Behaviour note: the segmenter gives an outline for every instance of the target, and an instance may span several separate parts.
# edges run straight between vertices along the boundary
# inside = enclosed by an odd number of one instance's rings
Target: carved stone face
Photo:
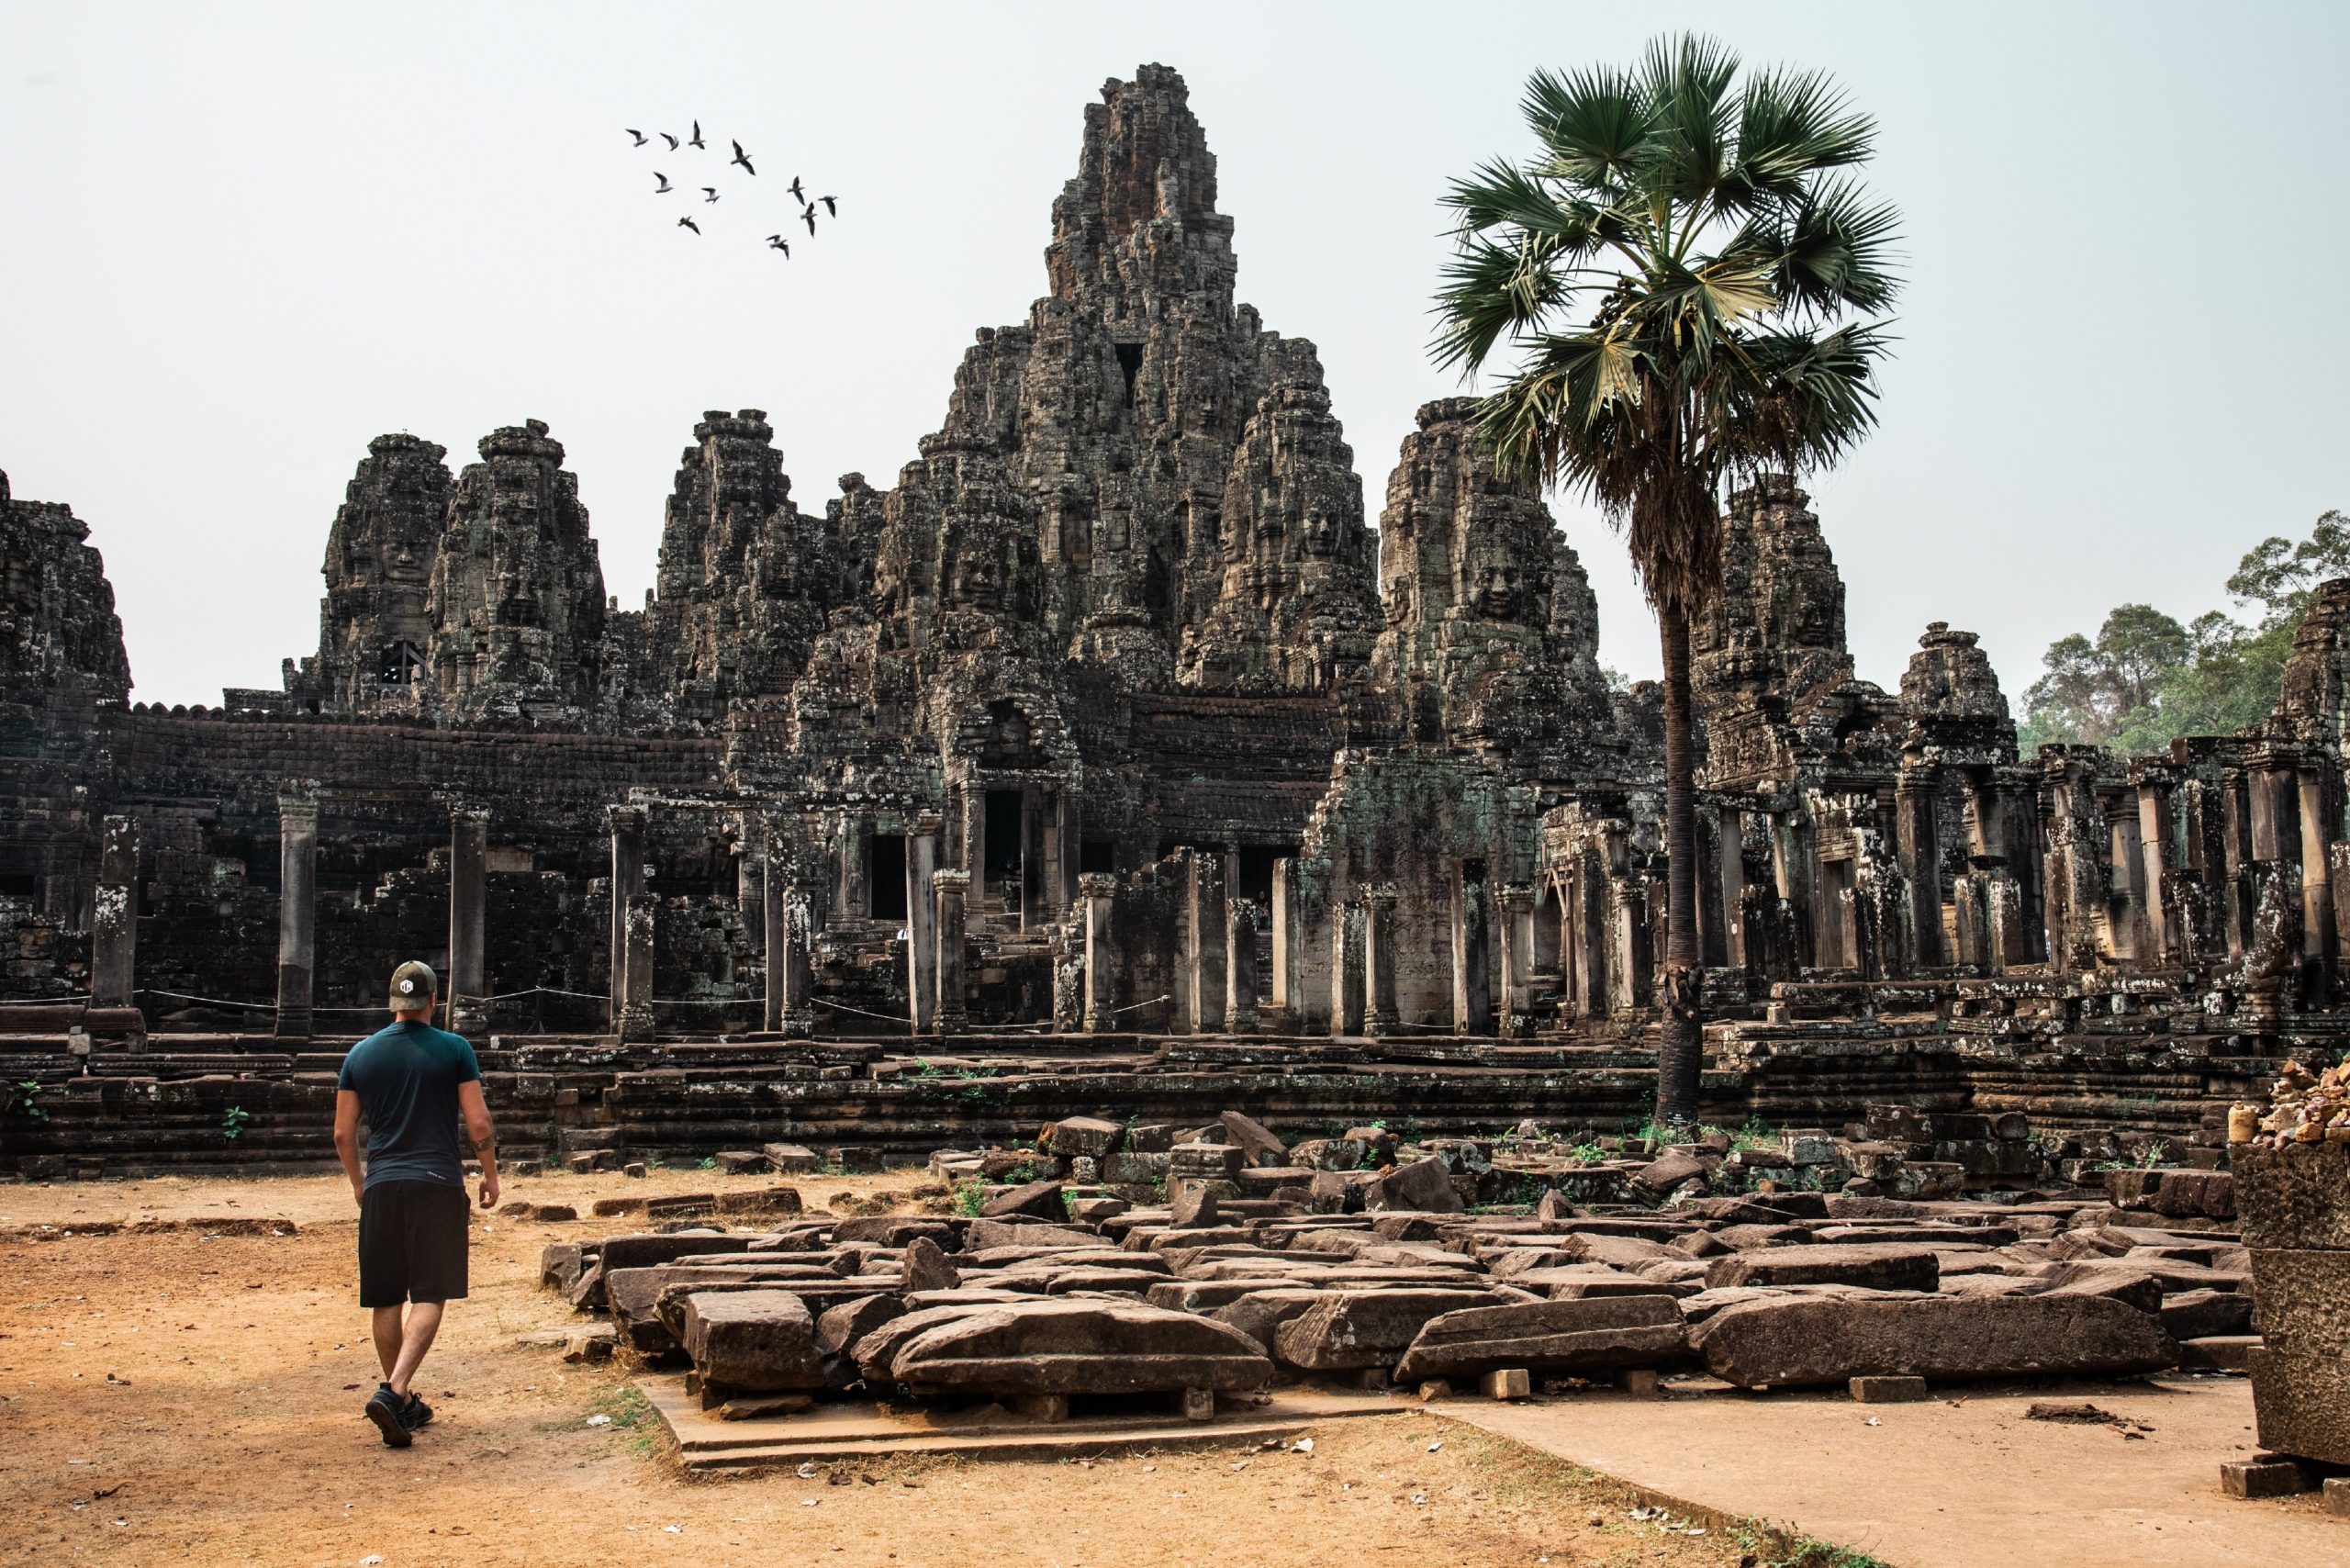
[[[1338,548],[1341,525],[1339,517],[1329,508],[1318,503],[1309,503],[1301,521],[1300,540],[1302,552],[1307,558],[1326,559],[1335,555]]]
[[[988,543],[972,541],[957,551],[946,588],[948,603],[955,608],[996,612],[1003,608],[1005,587],[1002,553]]]
[[[1516,564],[1491,552],[1472,561],[1469,588],[1470,608],[1478,618],[1496,622],[1508,622],[1516,619],[1523,595],[1520,573]]]

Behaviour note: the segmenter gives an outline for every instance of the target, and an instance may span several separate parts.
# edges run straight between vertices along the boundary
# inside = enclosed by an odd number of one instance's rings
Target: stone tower
[[[441,708],[453,722],[520,719],[585,727],[599,695],[599,649],[607,607],[599,559],[574,475],[563,469],[564,449],[540,420],[495,431],[477,444],[482,461],[466,466],[456,482],[430,582],[433,623],[427,666]]]
[[[1734,494],[1723,517],[1723,579],[1719,592],[1691,631],[1692,684],[1701,700],[1766,696],[1791,702],[1816,689],[1851,680],[1854,669],[1846,644],[1843,586],[1808,497],[1790,476],[1774,474]]]
[[[100,553],[85,543],[89,529],[62,504],[13,500],[6,473],[0,471],[0,708],[19,710],[49,722],[82,722],[95,703],[122,703],[131,682],[119,622]]]
[[[430,707],[432,696],[426,663],[434,626],[430,594],[452,487],[443,447],[409,434],[391,433],[375,437],[355,471],[330,532],[323,568],[327,590],[321,602],[319,646],[297,689],[324,711],[355,714]]]
[[[1611,727],[1609,700],[1596,657],[1596,607],[1584,572],[1533,486],[1503,480],[1474,438],[1475,399],[1449,398],[1422,406],[1392,474],[1381,522],[1381,571],[1386,624],[1374,655],[1374,669],[1403,704],[1407,734],[1420,744],[1489,744],[1512,752],[1551,746]]]

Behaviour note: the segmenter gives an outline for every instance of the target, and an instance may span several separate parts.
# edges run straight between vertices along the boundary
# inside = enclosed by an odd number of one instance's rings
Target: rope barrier
[[[1108,1015],[1114,1017],[1128,1012],[1171,1002],[1171,994],[1162,994],[1161,996],[1113,1010]]]
[[[139,987],[139,991],[150,995],[248,1011],[275,1011],[275,1002],[248,1003],[230,1000],[182,993],[151,987]]]
[[[904,1016],[883,1014],[837,1002],[820,997],[811,997],[811,1002],[839,1011],[884,1021],[901,1024],[910,1023],[909,1019]]]
[[[79,1005],[87,1007],[93,1004],[93,997],[87,993],[73,993],[55,998],[34,998],[0,1000],[0,1007],[48,1007]]]

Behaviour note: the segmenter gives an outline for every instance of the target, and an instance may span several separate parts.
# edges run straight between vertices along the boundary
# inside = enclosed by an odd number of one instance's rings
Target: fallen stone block
[[[2317,1471],[2291,1458],[2266,1457],[2256,1460],[2223,1462],[2221,1466],[2221,1487],[2228,1496],[2254,1500],[2297,1495],[2316,1489],[2321,1482]]]
[[[1268,1356],[1274,1354],[1278,1331],[1281,1326],[1330,1297],[1333,1292],[1325,1288],[1275,1283],[1245,1292],[1210,1312],[1209,1316],[1241,1331],[1260,1346]]]
[[[1502,1367],[1521,1367],[1542,1372],[1573,1373],[1633,1365],[1667,1364],[1685,1359],[1689,1352],[1687,1331],[1672,1297],[1651,1295],[1566,1300],[1459,1310],[1427,1320],[1411,1341],[1394,1372],[1399,1382],[1431,1378],[1463,1379]]]
[[[816,1321],[815,1337],[819,1350],[829,1355],[844,1353],[867,1335],[907,1312],[904,1299],[894,1294],[872,1294],[835,1304],[824,1309]]]
[[[660,1233],[635,1233],[606,1237],[600,1244],[599,1257],[607,1271],[658,1266],[688,1255],[734,1253],[747,1251],[752,1238],[745,1236],[731,1236],[714,1230],[699,1228]]]
[[[795,1215],[803,1212],[800,1193],[793,1187],[778,1185],[756,1189],[748,1192],[719,1193],[714,1201],[714,1213],[724,1215]]]
[[[815,1321],[800,1295],[780,1290],[748,1290],[724,1293],[696,1292],[685,1296],[682,1342],[704,1384],[753,1392],[822,1389],[835,1380],[815,1338]]]
[[[1463,1213],[1467,1206],[1454,1188],[1442,1161],[1433,1157],[1390,1170],[1363,1185],[1364,1208],[1375,1211],[1405,1211],[1420,1213]]]
[[[719,1151],[714,1157],[717,1169],[728,1174],[755,1174],[768,1170],[772,1167],[764,1152],[744,1150]]]
[[[1061,1159],[1091,1158],[1098,1159],[1116,1149],[1124,1137],[1124,1124],[1096,1117],[1074,1116],[1046,1125],[1036,1142],[1039,1150]]]
[[[964,1310],[900,1339],[889,1360],[889,1380],[915,1388],[950,1389],[1001,1396],[1137,1394],[1199,1389],[1235,1391],[1258,1387],[1270,1379],[1273,1368],[1258,1345],[1240,1331],[1212,1319],[1156,1309],[1138,1303],[1056,1300],[1031,1304],[1002,1304]]]
[[[1924,1248],[1837,1245],[1796,1245],[1737,1253],[1715,1260],[1704,1273],[1707,1288],[1751,1285],[1839,1283],[1876,1290],[1931,1292],[1940,1281],[1939,1260],[1932,1251]]]
[[[1853,1376],[1848,1380],[1848,1394],[1856,1402],[1876,1404],[1927,1401],[1932,1397],[1929,1384],[1923,1377],[1907,1375]]]
[[[1015,1216],[1001,1218],[975,1218],[968,1223],[962,1243],[968,1251],[978,1252],[1002,1247],[1100,1249],[1105,1244],[1099,1235],[1038,1220]]]
[[[907,1242],[900,1283],[901,1290],[907,1293],[954,1289],[962,1282],[959,1271],[948,1261],[945,1253],[935,1241],[927,1237],[918,1236]]]
[[[2129,1375],[2176,1365],[2178,1347],[2152,1316],[2122,1303],[2095,1297],[2047,1295],[1975,1298],[1943,1295],[1850,1295],[1749,1302],[1716,1311],[1694,1330],[1691,1340],[1716,1376],[1746,1388],[1834,1385],[1859,1375],[1909,1374],[1938,1381],[2009,1376]]]
[[[1631,1179],[1632,1184],[1652,1201],[1660,1201],[1692,1179],[1703,1179],[1707,1173],[1705,1163],[1693,1155],[1684,1152],[1671,1152],[1662,1156],[1636,1172]]]
[[[2244,1294],[2204,1289],[2163,1296],[2158,1311],[2165,1328],[2181,1341],[2221,1336],[2241,1336],[2254,1333],[2254,1299]]]
[[[2264,1344],[2257,1335],[2204,1337],[2181,1340],[2181,1367],[2191,1369],[2249,1372],[2251,1351]]]
[[[980,1217],[1000,1218],[1012,1215],[1029,1215],[1053,1223],[1064,1222],[1068,1216],[1062,1193],[1063,1182],[1052,1180],[1043,1180],[1014,1186],[987,1200],[981,1206]]]
[[[1288,1164],[1287,1150],[1279,1137],[1257,1121],[1238,1112],[1225,1111],[1219,1117],[1227,1145],[1240,1148],[1247,1166],[1280,1167]]]
[[[1501,1305],[1491,1292],[1473,1290],[1402,1288],[1369,1291],[1340,1291],[1280,1327],[1275,1338],[1276,1357],[1285,1364],[1309,1371],[1348,1371],[1393,1367],[1428,1321],[1449,1312]]]
[[[1486,1372],[1480,1380],[1480,1391],[1489,1398],[1505,1401],[1529,1398],[1532,1393],[1531,1376],[1528,1369],[1513,1368]]]
[[[789,1143],[776,1142],[764,1145],[762,1151],[771,1169],[781,1175],[813,1173],[820,1170],[822,1162],[818,1155],[802,1146]]]

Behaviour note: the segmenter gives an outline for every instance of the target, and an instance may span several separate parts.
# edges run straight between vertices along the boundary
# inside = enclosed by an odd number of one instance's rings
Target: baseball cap
[[[394,971],[389,987],[390,1004],[396,1010],[420,1010],[431,1002],[437,992],[437,978],[432,969],[420,961],[410,960],[403,963]]]

